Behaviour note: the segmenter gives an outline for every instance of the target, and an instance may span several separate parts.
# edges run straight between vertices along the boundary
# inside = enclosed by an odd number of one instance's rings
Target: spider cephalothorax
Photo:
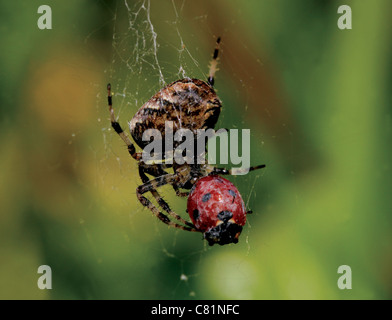
[[[228,180],[218,177],[217,174],[226,175],[232,174],[231,170],[211,166],[207,164],[181,164],[167,161],[164,155],[162,163],[150,163],[142,161],[142,153],[137,152],[129,137],[122,129],[115,117],[112,102],[111,87],[108,83],[108,102],[112,126],[126,144],[130,154],[139,164],[139,174],[143,183],[136,191],[137,196],[142,205],[150,209],[154,215],[167,225],[187,231],[202,232],[205,238],[211,246],[215,243],[224,244],[238,242],[238,237],[246,220],[246,213],[244,204],[238,191]],[[218,37],[211,64],[207,82],[197,79],[185,78],[174,82],[164,87],[142,106],[129,123],[130,132],[137,145],[143,149],[147,146],[148,142],[143,140],[143,133],[150,128],[159,131],[164,146],[166,124],[171,122],[173,134],[180,129],[188,129],[196,136],[198,129],[213,129],[218,119],[221,109],[221,102],[217,96],[213,87],[219,49],[220,38]],[[179,189],[192,190],[188,202],[188,211],[193,223],[187,221],[174,212],[158,193],[156,189],[170,183],[178,196],[188,196],[190,192],[183,192]],[[208,192],[212,198],[207,205],[206,201],[198,201],[200,194],[212,187],[214,191]],[[162,213],[151,201],[143,195],[150,192],[160,206],[166,213]],[[249,167],[249,171],[264,167],[265,166]],[[171,167],[174,173],[166,172]],[[180,143],[174,142],[173,149]],[[147,174],[154,177],[151,181]],[[163,146],[162,155],[166,151]],[[196,153],[195,158],[201,155]]]

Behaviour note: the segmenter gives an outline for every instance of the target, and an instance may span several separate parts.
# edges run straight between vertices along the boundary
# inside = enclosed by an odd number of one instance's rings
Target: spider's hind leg
[[[114,114],[114,110],[112,104],[112,98],[111,87],[110,82],[107,86],[108,96],[108,105],[110,114],[111,122],[112,127],[116,133],[120,136],[122,140],[126,143],[129,154],[136,160],[140,160],[142,156],[142,153],[137,153],[135,147],[131,141],[129,137],[123,130],[119,123],[116,119]]]

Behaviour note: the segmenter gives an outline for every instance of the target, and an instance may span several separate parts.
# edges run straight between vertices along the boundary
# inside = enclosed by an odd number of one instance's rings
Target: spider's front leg
[[[187,231],[196,232],[200,232],[194,226],[194,225],[188,222],[183,219],[178,215],[172,211],[168,205],[160,196],[156,189],[161,186],[171,183],[171,184],[175,184],[178,178],[176,174],[166,174],[155,179],[147,181],[136,189],[136,193],[137,197],[143,206],[147,207],[154,215],[164,223],[172,227],[178,228]],[[173,217],[185,224],[186,226],[181,225],[174,222],[169,219],[168,216],[159,211],[157,207],[149,200],[142,195],[147,192],[151,192],[156,198],[159,205]],[[141,174],[142,180],[148,178],[144,173]]]
[[[153,175],[155,177],[160,177],[169,174],[163,170],[160,165],[146,165],[139,161],[139,174],[141,178],[144,185],[149,183],[150,179],[147,177],[146,173]],[[173,211],[168,204],[153,187],[150,191],[161,208],[163,209],[171,216],[187,226],[194,228],[193,224],[185,220]],[[173,186],[174,190],[179,189],[174,183]]]
[[[175,190],[176,194],[176,196],[181,197],[188,197],[190,193],[191,192],[184,192],[180,191],[180,190],[177,185],[173,185],[173,189]]]
[[[251,171],[252,171],[264,168],[267,166],[263,164],[263,165],[254,166],[249,168],[243,169],[239,168],[233,169],[220,168],[209,166],[208,167],[209,174],[229,175],[235,175],[247,173]]]
[[[120,136],[122,140],[126,143],[127,147],[129,153],[134,159],[139,161],[142,157],[142,153],[137,153],[135,147],[128,136],[123,130],[119,123],[116,119],[114,114],[114,110],[112,104],[112,98],[111,87],[110,82],[107,86],[108,96],[108,104],[110,115],[111,120],[111,124],[116,133]]]
[[[162,164],[147,165],[143,164],[139,164],[144,167],[144,172],[145,172],[154,176],[154,177],[158,177],[167,174],[167,172],[163,170],[166,169],[173,167],[172,166],[171,164],[162,163]],[[177,184],[172,184],[172,186],[176,194],[176,196],[181,197],[187,197],[189,196],[189,192],[184,192],[180,191],[180,189]],[[143,183],[147,182],[148,181],[143,181],[143,177],[142,179]]]

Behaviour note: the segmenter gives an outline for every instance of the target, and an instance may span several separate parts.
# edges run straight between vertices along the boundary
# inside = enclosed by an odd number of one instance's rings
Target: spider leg
[[[263,164],[263,165],[254,166],[246,169],[230,169],[220,168],[209,166],[208,169],[210,172],[210,174],[231,175],[235,175],[238,174],[242,172],[246,172],[255,171],[253,170],[261,169],[266,167],[267,166]]]
[[[139,186],[136,190],[137,197],[143,206],[147,207],[151,211],[152,211],[154,215],[164,223],[172,227],[187,231],[194,232],[200,232],[193,225],[189,226],[189,223],[185,226],[178,224],[172,221],[164,214],[158,210],[158,208],[145,197],[142,195],[147,192],[155,191],[156,188],[176,181],[177,177],[175,174],[168,174],[163,176],[162,176],[144,183],[143,185]]]
[[[135,147],[131,141],[129,137],[123,130],[119,123],[116,119],[114,114],[114,110],[112,106],[112,102],[111,85],[109,84],[107,85],[108,95],[108,104],[111,120],[111,124],[116,133],[120,136],[127,146],[128,151],[131,156],[136,160],[140,160],[142,156],[142,153],[137,153]]]
[[[189,192],[181,192],[176,184],[173,184],[173,189],[175,190],[176,194],[176,196],[181,197],[187,197],[189,194]]]
[[[154,176],[155,177],[159,177],[159,176],[167,174],[168,173],[162,169],[166,169],[171,168],[174,166],[171,164],[167,164],[163,163],[156,166],[145,166],[145,172]],[[181,192],[176,184],[171,185],[176,193],[176,196],[181,197],[187,197],[189,194],[189,192]],[[159,174],[157,171],[155,170],[159,170]],[[152,168],[153,170],[153,171],[151,170]]]
[[[220,37],[218,37],[216,42],[216,46],[214,50],[213,57],[213,58],[210,64],[208,80],[207,81],[210,86],[213,86],[214,84],[214,80],[215,74],[217,70],[217,60],[219,52],[220,42]]]
[[[161,208],[162,208],[171,216],[187,226],[193,228],[195,228],[193,224],[185,220],[180,216],[173,211],[172,210],[168,204],[160,195],[155,189],[151,189],[150,192],[154,197]],[[139,174],[144,184],[148,183],[151,180],[147,177],[146,173],[150,174],[156,177],[159,177],[163,175],[167,175],[167,173],[162,169],[158,166],[144,166],[143,164],[139,164]]]

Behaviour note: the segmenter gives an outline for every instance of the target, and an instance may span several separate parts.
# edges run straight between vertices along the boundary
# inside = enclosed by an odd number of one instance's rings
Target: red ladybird
[[[216,243],[221,245],[238,242],[238,238],[246,221],[246,211],[244,203],[238,189],[228,180],[216,175],[211,175],[199,179],[193,187],[189,195],[187,205],[187,210],[192,221],[197,229],[203,232],[204,238],[208,241],[210,246]]]

